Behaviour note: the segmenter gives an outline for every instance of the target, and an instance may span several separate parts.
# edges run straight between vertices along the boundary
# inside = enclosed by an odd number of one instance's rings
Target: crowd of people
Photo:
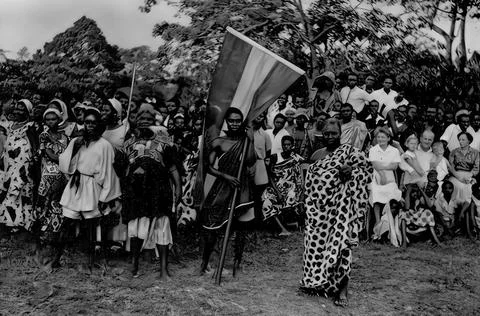
[[[200,221],[204,231],[204,251],[200,273],[209,271],[209,258],[228,218],[228,207],[234,191],[238,187],[235,220],[235,268],[240,268],[247,230],[265,222],[281,236],[289,236],[293,227],[304,227],[305,237],[304,269],[301,289],[310,294],[334,296],[337,305],[345,305],[351,265],[351,249],[361,238],[403,247],[425,235],[440,245],[445,240],[463,233],[472,238],[476,235],[480,197],[478,182],[480,158],[480,113],[466,109],[452,109],[447,104],[415,105],[415,100],[407,100],[402,90],[394,91],[394,77],[366,76],[360,86],[358,75],[351,73],[344,84],[330,71],[316,77],[310,90],[281,96],[245,130],[244,113],[232,107],[225,113],[226,134],[204,145],[212,151],[208,155],[205,181],[208,191],[200,204],[194,192],[198,171],[206,103],[182,104],[174,100],[162,102],[150,98],[134,97],[130,105],[128,92],[123,88],[102,101],[64,102],[61,95],[45,103],[42,95],[37,94],[31,99],[3,100],[0,124],[0,151],[2,155],[0,177],[0,224],[4,233],[12,234],[21,229],[31,232],[37,243],[38,264],[52,268],[58,267],[65,247],[72,238],[84,238],[89,241],[89,266],[93,267],[97,245],[105,251],[106,241],[131,253],[134,277],[139,275],[139,256],[144,249],[154,249],[160,259],[161,277],[167,279],[169,247],[177,240],[177,226]],[[253,143],[246,152],[244,171],[238,178],[238,157],[242,151],[244,141]],[[54,249],[52,257],[42,257],[42,249],[48,246]]]

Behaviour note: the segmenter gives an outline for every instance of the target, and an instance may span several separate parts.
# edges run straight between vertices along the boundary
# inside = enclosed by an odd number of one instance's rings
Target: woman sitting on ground
[[[291,234],[282,224],[278,217],[288,211],[293,211],[299,213],[304,201],[303,190],[303,174],[301,168],[301,164],[304,160],[301,156],[293,152],[294,146],[294,140],[292,136],[286,135],[281,138],[283,152],[270,156],[270,165],[269,172],[270,184],[264,192],[262,197],[263,203],[262,210],[265,221],[273,217],[277,223],[281,230],[280,236],[286,236]]]
[[[423,190],[419,188],[417,184],[409,184],[407,186],[405,200],[405,210],[401,212],[399,216],[402,234],[403,236],[402,241],[402,246],[405,247],[409,241],[407,237],[407,233],[412,234],[417,234],[427,230],[431,233],[433,241],[439,245],[441,244],[434,230],[435,224],[434,216],[431,210],[435,200],[434,195],[428,196]]]

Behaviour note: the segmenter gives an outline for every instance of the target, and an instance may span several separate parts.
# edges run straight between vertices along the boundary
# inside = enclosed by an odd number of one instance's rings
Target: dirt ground
[[[182,253],[179,261],[169,264],[173,278],[166,282],[159,282],[157,266],[149,260],[141,262],[141,276],[135,280],[131,277],[127,260],[111,259],[108,271],[97,269],[90,275],[78,268],[80,262],[85,262],[84,257],[79,251],[70,251],[65,255],[62,268],[52,273],[48,273],[37,268],[32,256],[33,243],[24,238],[17,237],[0,242],[0,315],[65,315],[69,314],[172,315],[476,315],[480,314],[480,269],[479,246],[461,237],[446,243],[444,250],[425,242],[417,243],[404,250],[377,244],[363,244],[355,250],[350,293],[350,306],[344,309],[335,307],[330,299],[307,296],[298,292],[302,263],[302,236],[300,232],[282,240],[267,233],[258,233],[255,244],[250,243],[246,253],[244,271],[239,277],[234,278],[228,273],[224,278],[221,287],[216,286],[211,276],[196,276],[195,271],[199,264],[198,246],[191,244],[185,248],[192,249]]]

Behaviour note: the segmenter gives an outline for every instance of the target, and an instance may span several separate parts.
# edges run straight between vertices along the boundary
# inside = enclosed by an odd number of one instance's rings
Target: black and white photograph
[[[0,315],[459,315],[480,315],[480,0],[0,0]]]

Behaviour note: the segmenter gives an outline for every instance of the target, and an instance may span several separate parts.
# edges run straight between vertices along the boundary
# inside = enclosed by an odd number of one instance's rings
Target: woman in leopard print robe
[[[337,120],[333,119],[327,121],[323,131],[327,147],[318,155],[320,159],[309,167],[306,178],[306,213],[307,217],[304,240],[303,271],[303,277],[300,289],[309,294],[335,297],[335,304],[345,306],[347,302],[347,287],[350,275],[352,256],[352,247],[358,244],[358,234],[361,229],[368,198],[368,183],[371,178],[371,167],[364,153],[347,144],[340,145],[341,130]]]

